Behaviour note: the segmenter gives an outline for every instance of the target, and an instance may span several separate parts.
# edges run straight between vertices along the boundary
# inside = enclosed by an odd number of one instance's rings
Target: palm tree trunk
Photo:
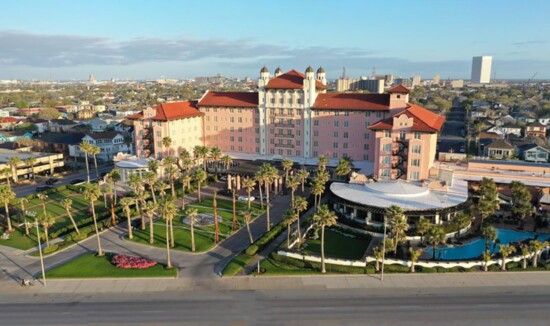
[[[25,230],[25,234],[28,238],[29,234],[29,229],[28,224],[26,218],[24,218]]]
[[[325,264],[325,259],[324,242],[325,228],[323,225],[321,228],[321,261],[322,273],[326,273]]]
[[[415,273],[415,262],[411,260],[411,266],[410,271],[411,273]]]
[[[249,237],[249,241],[251,245],[254,242],[252,234],[250,229],[250,225],[248,220],[246,220],[246,224],[247,230]]]
[[[302,194],[305,190],[305,186],[303,185],[305,185],[305,181],[303,179],[301,182],[301,188]]]
[[[149,215],[149,225],[150,229],[149,236],[149,243],[152,244],[154,243],[154,232],[153,219],[153,215]]]
[[[525,256],[524,255],[522,262],[522,268],[525,269],[527,268],[527,260]]]
[[[8,201],[6,200],[4,203],[7,222],[8,226],[8,230],[11,231],[12,231],[12,226],[11,219],[9,213]]]
[[[170,177],[170,182],[171,190],[171,194],[173,198],[176,198],[175,191],[174,183],[171,175]]]
[[[8,183],[8,187],[11,191],[11,185],[10,176],[8,175],[6,175],[7,185]]]
[[[235,191],[233,188],[232,195],[232,214],[233,212],[232,221],[232,229],[234,232],[237,228],[236,221],[237,223],[236,216],[236,204]]]
[[[263,198],[262,191],[262,187],[260,183],[259,185],[259,189],[260,199],[261,207],[262,211],[264,207]]]
[[[90,181],[90,173],[89,168],[88,155],[89,154],[85,153],[85,160],[86,166],[87,178],[88,184]]]
[[[110,202],[111,210],[111,223],[113,226],[116,225],[116,219],[115,210],[114,197],[112,193],[111,194]]]
[[[195,252],[195,245],[194,228],[194,223],[192,223],[190,224],[191,230],[191,240],[192,252]]]
[[[99,176],[97,164],[97,160],[96,155],[93,155],[94,160],[94,164],[96,173],[96,178],[98,182],[99,180]]]
[[[375,272],[379,272],[380,269],[379,264],[379,262],[380,264],[379,259],[375,259]]]
[[[150,189],[152,196],[154,204],[157,204],[157,201],[156,196],[154,190],[154,188],[151,184]]]
[[[294,202],[295,197],[294,196],[294,192],[295,192],[292,188],[291,193],[291,203]]]
[[[104,255],[102,250],[99,233],[96,216],[95,209],[95,207],[93,201],[90,201],[91,205],[93,218],[95,231],[96,231],[96,235],[98,246],[98,256],[100,256],[100,257]]]
[[[536,267],[534,268],[538,267],[538,252],[535,252],[533,256],[532,263],[533,267]]]
[[[170,251],[169,240],[170,242],[169,235],[169,223],[167,218],[166,221],[166,241],[167,259],[167,268],[169,269],[173,268],[171,262]]]
[[[287,225],[287,248],[290,248],[290,233],[291,225],[289,222]]]
[[[174,241],[173,224],[173,223],[171,218],[169,225],[170,225],[170,230],[171,246],[173,249],[175,245]]]
[[[136,210],[137,208],[139,215],[140,213],[141,221],[141,230],[145,230],[145,219],[143,211],[138,200],[136,200]]]
[[[217,244],[219,241],[219,229],[217,213],[217,206],[215,206],[213,207],[215,230],[215,243]]]
[[[67,209],[67,213],[75,230],[78,235],[80,235],[80,232],[76,224],[70,211],[70,210]]]
[[[302,240],[301,232],[300,217],[298,213],[297,222],[298,239],[298,248],[301,248],[301,244]]]
[[[247,203],[247,207],[250,212],[251,206],[251,201],[252,200],[248,200]],[[251,197],[251,191],[247,191],[248,197],[250,199]]]
[[[502,256],[501,269],[503,271],[507,270],[506,269],[506,259],[503,257]]]
[[[201,202],[201,182],[199,182],[197,183],[198,187],[198,202]]]
[[[266,182],[265,184],[266,200],[266,213],[267,227],[267,231],[269,232],[271,228],[270,221],[270,213],[269,194],[269,183]]]
[[[48,228],[46,227],[44,227],[45,235],[46,243],[46,247],[49,247],[49,237]]]
[[[130,211],[128,211],[127,214],[128,236],[128,237],[130,240],[133,239],[133,235],[131,221]]]
[[[182,201],[181,210],[184,211],[185,209],[185,184],[186,183],[182,182]]]

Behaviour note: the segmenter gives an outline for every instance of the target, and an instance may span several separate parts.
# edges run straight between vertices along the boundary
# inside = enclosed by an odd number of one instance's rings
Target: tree
[[[130,206],[134,203],[134,199],[130,197],[125,197],[120,200],[120,204],[123,208],[124,212],[126,213],[127,219],[128,233],[128,237],[130,240],[133,239],[133,235],[131,221],[131,210]]]
[[[530,253],[530,249],[528,244],[524,243],[523,243],[520,248],[521,249],[522,261],[522,268],[525,269],[527,268],[527,258],[529,257]]]
[[[247,177],[243,179],[242,185],[245,190],[246,190],[248,198],[252,197],[251,196],[251,194],[254,189],[256,183],[254,179]],[[247,202],[247,208],[249,212],[251,208],[251,202],[249,199]]]
[[[431,245],[432,246],[433,256],[434,261],[436,258],[436,253],[437,249],[440,245],[445,243],[445,233],[444,229],[440,226],[436,225],[432,225],[427,232],[425,238],[427,243]]]
[[[181,210],[184,211],[185,209],[185,197],[186,187],[188,188],[192,179],[190,175],[189,175],[186,170],[181,176],[182,190],[182,203]]]
[[[515,215],[520,217],[522,228],[524,224],[526,216],[532,211],[533,207],[532,202],[532,198],[531,194],[527,188],[522,182],[518,181],[513,181],[510,183],[511,195],[511,199],[512,203],[511,208],[512,211]]]
[[[373,252],[375,257],[375,271],[378,272],[380,271],[380,261],[382,260],[383,256],[383,249],[381,246],[377,246],[373,248]]]
[[[515,247],[509,244],[505,244],[507,245],[499,245],[499,248],[502,260],[501,266],[501,270],[504,271],[506,270],[506,261],[507,257],[515,253],[516,249]]]
[[[267,227],[267,231],[270,231],[271,227],[270,218],[270,186],[278,176],[278,171],[272,165],[268,163],[264,163],[261,168],[262,172],[261,174],[263,177],[263,182],[265,187],[266,199],[266,211]]]
[[[426,218],[422,217],[420,217],[417,221],[415,225],[416,231],[419,236],[420,234],[421,240],[422,243],[424,239],[424,236],[428,230],[431,226],[431,224]]]
[[[206,158],[208,157],[209,151],[208,147],[204,146],[196,145],[193,151],[195,159],[201,161],[202,161],[203,169],[205,171],[207,170],[206,163]]]
[[[145,219],[143,207],[145,204],[145,202],[148,197],[147,193],[145,192],[143,188],[139,188],[137,192],[135,192],[135,204],[141,219],[141,230],[145,230]]]
[[[90,148],[90,155],[92,155],[94,161],[94,165],[96,174],[96,179],[99,180],[99,175],[97,163],[97,154],[100,154],[101,150],[99,146],[93,145],[91,145]]]
[[[197,168],[199,169],[196,169],[193,175],[193,178],[197,184],[197,187],[198,201],[201,202],[201,187],[203,182],[206,181],[207,177],[207,173],[201,168]]]
[[[109,199],[111,214],[111,221],[112,225],[115,225],[116,223],[115,207],[116,203],[115,187],[118,180],[120,180],[120,174],[117,169],[115,169],[105,175],[105,180],[109,187]]]
[[[148,162],[148,169],[150,172],[154,172],[156,174],[158,171],[159,166],[159,162],[158,161],[153,159]]]
[[[88,156],[91,152],[92,151],[91,148],[92,145],[90,143],[86,142],[83,141],[80,145],[80,150],[84,153],[86,170],[87,174],[87,178],[88,184],[90,181],[90,176],[89,165]]]
[[[217,213],[217,203],[216,196],[217,198],[217,193],[215,190],[213,193],[213,203],[212,201],[213,209],[214,220],[215,230],[215,243],[217,244],[219,241],[219,229]]]
[[[242,215],[246,224],[247,232],[249,237],[249,241],[251,245],[253,242],[253,237],[250,228],[250,223],[253,217],[253,214],[251,210],[249,208],[248,210],[239,212],[241,213],[239,214]]]
[[[98,227],[97,222],[95,210],[95,203],[101,195],[101,191],[98,184],[94,183],[88,183],[85,187],[83,194],[85,199],[89,202],[92,212],[94,224],[98,246],[98,256],[102,256],[104,255],[102,250]]]
[[[11,175],[13,178],[15,183],[16,182],[18,181],[17,166],[21,164],[22,162],[20,158],[16,156],[12,157],[7,161],[7,163],[11,168],[12,172]]]
[[[65,209],[77,234],[80,235],[80,232],[72,215],[71,210],[73,201],[69,198],[63,198],[60,203]]]
[[[143,207],[143,209],[149,220],[149,229],[150,227],[149,234],[149,243],[152,244],[154,243],[154,225],[153,221],[157,207],[157,205],[153,202],[147,201]]]
[[[390,228],[390,237],[394,243],[394,248],[397,248],[401,242],[403,242],[406,238],[406,231],[408,230],[409,226],[407,222],[406,218],[401,208],[395,205],[391,205],[386,211],[385,214],[385,218],[387,218],[389,222]]]
[[[16,196],[14,192],[9,188],[4,186],[5,185],[0,185],[0,200],[4,203],[5,215],[7,223],[8,228],[8,232],[13,230],[9,211],[9,202],[15,198]]]
[[[336,224],[338,218],[334,212],[329,210],[328,205],[323,205],[319,207],[317,212],[313,217],[313,221],[319,226],[321,227],[321,263],[322,273],[326,273],[325,264],[325,253],[324,249],[325,241],[325,227],[330,227]]]
[[[317,209],[320,203],[322,194],[323,194],[325,187],[325,186],[320,180],[316,178],[312,180],[311,188],[311,192],[314,196],[314,207]]]
[[[542,242],[538,240],[534,240],[530,242],[530,248],[533,255],[532,262],[533,267],[538,267],[538,257],[540,253],[542,250],[550,245],[548,241],[546,241]]]
[[[488,270],[488,264],[493,256],[487,248],[483,253],[482,255],[482,259],[484,263],[483,266],[485,272],[489,271]]]
[[[156,172],[151,171],[147,171],[143,176],[144,181],[148,186],[150,190],[151,196],[153,200],[153,203],[157,204],[157,200],[155,192],[155,187],[157,183],[158,177],[156,173]]]
[[[258,184],[260,198],[260,202],[261,208],[262,210],[264,207],[263,196],[262,191],[263,181],[264,179],[263,172],[260,168],[255,174],[254,179]]]
[[[33,180],[35,180],[35,178],[34,167],[37,161],[37,159],[36,158],[31,156],[32,157],[27,158],[26,160],[26,164],[30,166],[31,170],[31,172]]]
[[[170,221],[173,219],[177,212],[177,210],[174,204],[173,198],[163,198],[160,203],[159,208],[161,214],[166,223],[165,229],[167,230],[165,234],[166,238],[167,262],[167,268],[169,269],[173,268],[171,263],[170,250],[170,236],[169,229]]]
[[[471,220],[470,216],[469,216],[463,212],[461,212],[453,218],[452,222],[456,225],[457,231],[457,238],[460,237],[460,233],[461,229],[465,227],[469,224]]]
[[[415,273],[415,265],[418,261],[423,251],[423,249],[418,249],[416,250],[412,247],[410,247],[409,250],[411,262],[410,271],[411,273]]]
[[[300,183],[299,179],[295,176],[291,176],[286,179],[286,184],[287,188],[291,189],[291,201],[294,201],[294,198],[295,192],[298,188],[300,184]]]
[[[231,230],[234,231],[237,229],[236,207],[236,193],[237,183],[237,178],[236,176],[232,176],[231,180],[232,180],[231,184],[232,202],[232,226]],[[250,203],[250,201],[248,198],[247,202]]]
[[[21,214],[23,217],[25,229],[25,234],[28,238],[29,234],[29,226],[27,222],[25,211],[25,203],[28,202],[28,199],[24,197],[22,197],[18,200],[20,200]]]
[[[348,159],[340,159],[335,169],[336,175],[339,176],[346,176],[350,174],[351,173],[351,169],[350,162]]]
[[[168,137],[163,137],[162,142],[163,147],[167,150],[168,154],[167,155],[163,155],[163,157],[166,157],[171,155],[171,151],[170,148],[172,144],[172,140],[171,137],[166,136]]]
[[[295,211],[291,210],[287,210],[283,216],[282,223],[283,225],[287,227],[287,248],[290,248],[290,239],[291,227],[295,220],[297,220],[297,215]]]
[[[10,190],[11,188],[11,184],[10,179],[12,175],[12,169],[9,167],[5,167],[1,172],[2,175],[6,176],[7,185]]]
[[[477,207],[480,214],[481,219],[479,228],[481,231],[485,218],[486,218],[494,213],[499,207],[498,194],[498,190],[493,180],[488,178],[483,177],[480,183],[479,189],[480,195],[479,201]]]
[[[492,241],[495,245],[493,245],[493,249],[491,250],[491,254],[493,254],[494,253],[497,237],[496,229],[492,226],[488,225],[490,226],[483,227],[481,235],[483,236],[481,237],[485,239],[485,246],[486,250],[490,250],[490,245]]]
[[[321,171],[325,171],[326,169],[326,167],[329,162],[328,156],[322,155],[318,157],[318,170]]]
[[[300,214],[307,209],[308,204],[307,200],[304,197],[298,196],[292,201],[291,206],[292,204],[292,208],[296,213],[296,217],[298,236],[298,248],[300,248],[302,243],[301,228],[300,223]]]
[[[179,169],[174,165],[171,162],[171,157],[167,157],[166,159],[165,157],[165,163],[166,167],[165,170],[168,176],[168,180],[170,185],[171,191],[171,196],[175,198],[176,197],[175,188],[175,180],[177,177],[178,172],[179,174]]]
[[[190,221],[191,238],[191,242],[192,252],[195,252],[195,243],[194,230],[194,226],[196,218],[198,215],[198,210],[195,208],[189,208],[188,210],[187,208],[186,214],[188,217]]]
[[[51,131],[50,124],[51,120],[58,119],[61,115],[61,113],[57,110],[53,108],[46,108],[41,110],[38,114],[38,118],[40,119],[47,120],[48,122],[48,131]]]
[[[285,185],[289,177],[289,173],[291,170],[293,166],[293,161],[289,159],[283,159],[281,163],[282,167],[285,172]]]
[[[297,172],[296,174],[301,184],[301,188],[302,194],[305,190],[305,182],[309,176],[310,174],[307,170],[303,169],[302,169],[298,171]]]
[[[223,155],[221,158],[221,160],[223,163],[226,170],[228,170],[233,162],[231,157],[228,155]]]
[[[55,224],[55,218],[49,214],[47,214],[39,216],[38,220],[40,224],[41,224],[43,228],[45,233],[46,247],[49,247],[49,234],[48,230]]]
[[[215,169],[216,175],[218,172],[218,166],[222,156],[222,152],[218,146],[214,146],[210,151],[210,156],[211,160],[215,163]]]

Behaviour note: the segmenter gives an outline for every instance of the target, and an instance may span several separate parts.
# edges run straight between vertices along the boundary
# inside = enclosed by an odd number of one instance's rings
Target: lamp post
[[[36,211],[25,211],[25,213],[28,217],[33,218],[35,222],[32,224],[36,227],[38,246],[39,250],[40,264],[41,262],[42,279],[43,285],[46,286],[46,281],[44,264],[42,250],[40,236],[39,224],[37,220],[36,219]]]
[[[384,275],[384,266],[386,247],[386,239],[387,223],[386,216],[385,213],[383,218],[384,220],[383,243],[382,256],[381,272],[381,275],[380,280],[383,281]]]

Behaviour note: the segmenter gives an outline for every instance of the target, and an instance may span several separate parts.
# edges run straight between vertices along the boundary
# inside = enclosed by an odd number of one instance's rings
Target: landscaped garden
[[[163,265],[156,262],[140,258],[112,254],[108,253],[101,257],[97,257],[95,253],[87,253],[62,265],[47,271],[46,278],[122,278],[145,277],[177,277],[177,268],[168,269]]]
[[[192,249],[190,224],[183,222],[187,215],[185,211],[177,214],[173,220],[174,244],[173,249],[185,251],[191,251]],[[217,199],[217,209],[219,233],[219,237],[220,241],[228,237],[232,234],[232,223],[233,219],[232,206],[232,201],[227,200]],[[194,224],[195,252],[203,252],[208,250],[214,246],[215,242],[215,226],[212,218],[212,224],[206,225]],[[153,231],[154,235],[154,241],[153,246],[165,248],[166,244],[166,226],[163,221],[156,219],[154,223]],[[212,216],[214,211],[212,198],[204,199],[200,202],[195,202],[186,206],[186,209],[197,209],[197,214],[205,214]],[[149,245],[150,234],[148,220],[144,230],[134,228],[132,241]],[[245,227],[245,222],[243,216],[238,213],[247,210],[247,203],[240,202],[236,202],[237,228]],[[254,218],[260,216],[264,211],[260,209],[260,205],[252,202],[251,207]]]
[[[353,260],[358,260],[362,259],[370,243],[370,237],[359,237],[355,235],[343,232],[336,229],[327,229],[325,232],[325,253],[326,257]],[[321,255],[321,238],[313,239],[309,238],[302,246],[302,253],[308,255]]]

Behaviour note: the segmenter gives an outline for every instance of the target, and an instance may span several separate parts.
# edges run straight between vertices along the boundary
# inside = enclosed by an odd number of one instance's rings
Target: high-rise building
[[[441,78],[440,80],[440,76],[441,75],[437,74],[435,76],[434,74],[433,80],[433,84],[440,84]]]
[[[473,57],[472,62],[471,83],[490,83],[491,75],[492,56],[479,56],[477,57]]]

